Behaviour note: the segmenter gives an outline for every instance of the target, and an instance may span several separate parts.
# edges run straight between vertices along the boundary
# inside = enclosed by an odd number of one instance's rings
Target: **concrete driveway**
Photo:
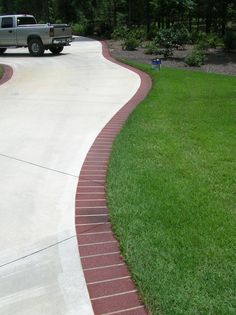
[[[14,70],[13,78],[0,87],[0,249],[0,315],[10,315],[61,315],[70,314],[89,315],[93,313],[84,280],[78,252],[74,221],[75,195],[81,166],[86,155],[97,134],[109,120],[136,92],[140,84],[140,79],[138,75],[107,60],[102,56],[102,46],[99,42],[81,38],[78,42],[74,42],[71,47],[65,48],[61,56],[53,56],[49,53],[40,58],[31,58],[26,49],[10,50],[0,58],[0,63],[11,65]]]

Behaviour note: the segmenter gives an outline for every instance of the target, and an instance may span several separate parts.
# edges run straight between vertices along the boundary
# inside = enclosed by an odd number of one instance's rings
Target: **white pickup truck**
[[[63,50],[64,46],[68,46],[72,40],[72,30],[70,26],[66,24],[37,24],[36,19],[31,15],[10,15],[0,16],[0,55],[4,53],[8,48],[13,47],[28,47],[30,55],[35,56],[42,56],[45,50],[49,49],[53,54],[57,55]]]

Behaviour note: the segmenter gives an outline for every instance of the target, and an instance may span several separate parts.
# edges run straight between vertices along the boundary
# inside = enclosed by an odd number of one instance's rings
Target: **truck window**
[[[2,22],[1,27],[4,28],[12,28],[13,26],[13,18],[11,17],[4,17],[3,19],[2,17]]]
[[[18,17],[17,19],[17,23],[18,27],[20,25],[25,25],[36,24],[36,20],[32,17]]]

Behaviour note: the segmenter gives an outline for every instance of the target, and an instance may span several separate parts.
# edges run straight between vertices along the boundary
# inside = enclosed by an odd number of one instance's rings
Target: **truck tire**
[[[0,55],[4,54],[6,52],[7,48],[0,48]]]
[[[45,49],[43,45],[41,40],[38,38],[34,38],[29,41],[28,46],[29,52],[31,56],[43,56]]]
[[[64,47],[62,46],[57,46],[53,47],[50,47],[49,50],[53,53],[51,54],[57,55],[61,53],[63,51]]]

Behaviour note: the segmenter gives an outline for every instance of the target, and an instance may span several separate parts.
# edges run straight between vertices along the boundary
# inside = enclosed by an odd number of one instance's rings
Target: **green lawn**
[[[231,315],[236,314],[236,229],[235,170],[236,148],[235,137],[236,77],[165,68],[160,73],[151,70],[149,65],[132,64],[152,74],[153,80],[153,89],[147,98],[131,115],[114,145],[107,181],[107,189],[113,227],[120,241],[122,252],[131,270],[140,292],[153,314],[173,315],[177,314],[196,315]]]
[[[4,71],[2,66],[0,64],[0,80],[2,78],[3,74]]]

